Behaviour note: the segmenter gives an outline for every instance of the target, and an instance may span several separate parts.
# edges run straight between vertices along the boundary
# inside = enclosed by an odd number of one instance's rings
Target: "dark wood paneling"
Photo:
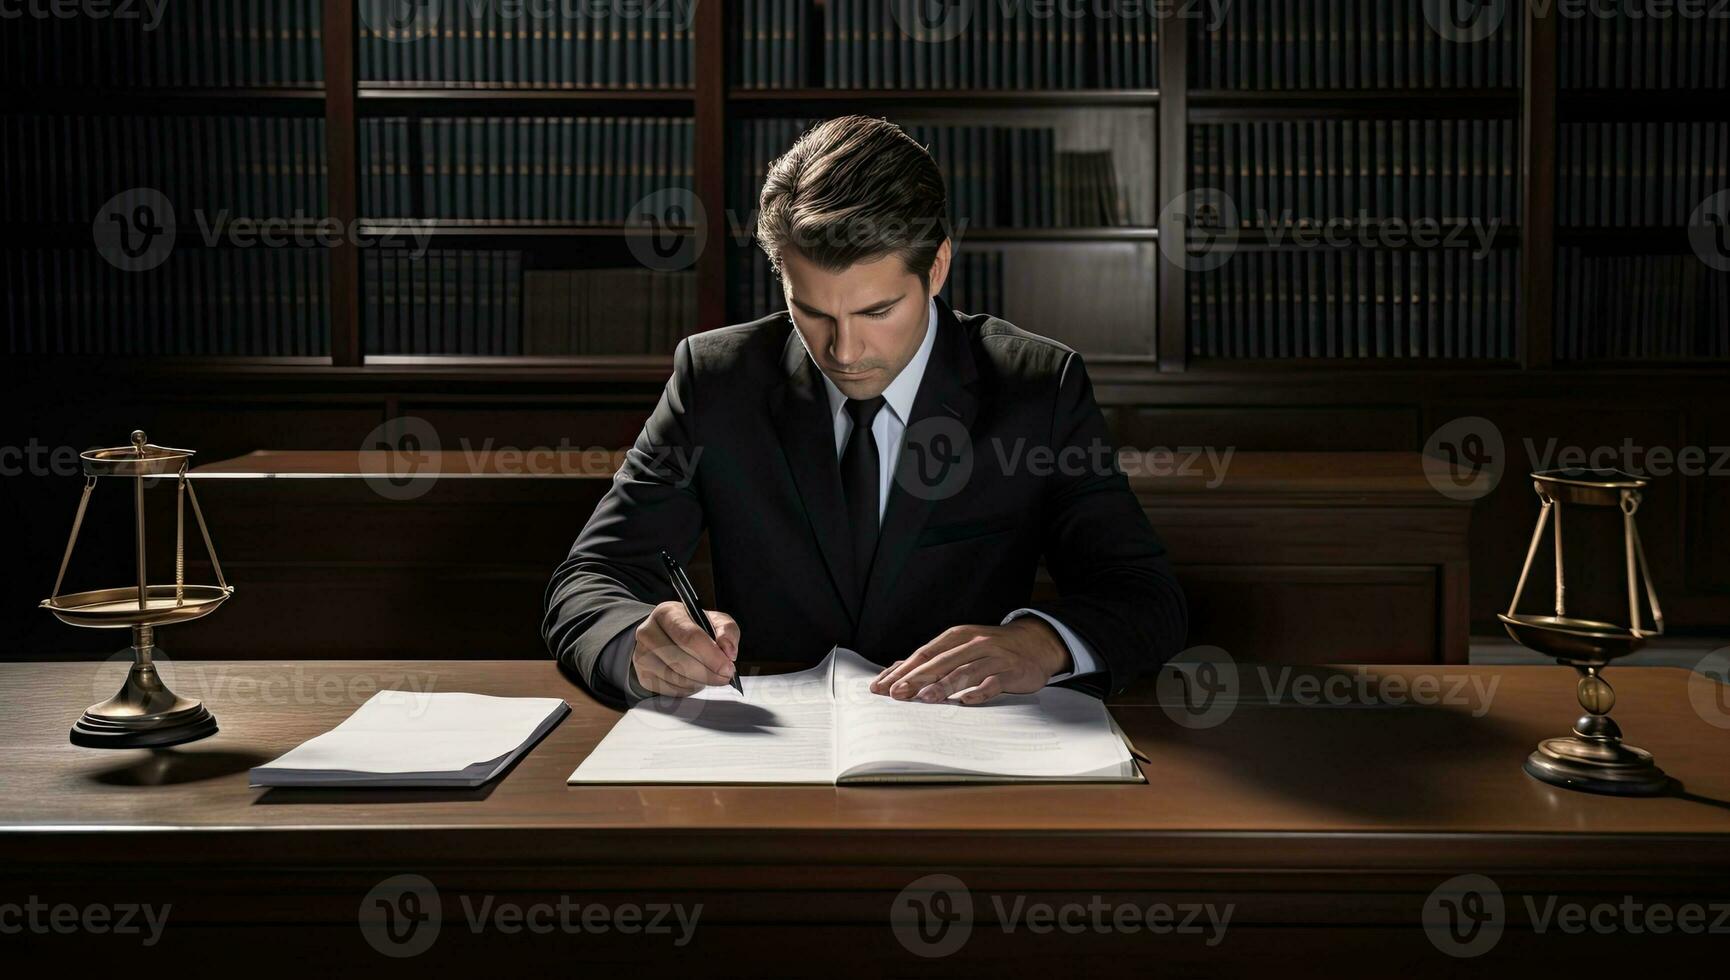
[[[1314,565],[1217,566],[1181,564],[1178,571],[1191,610],[1189,645],[1219,647],[1239,661],[1316,664],[1349,662],[1430,663],[1441,661],[1439,609],[1440,583],[1436,569],[1413,567],[1345,567]]]
[[[322,21],[328,179],[327,213],[343,230],[356,229],[359,216],[359,123],[356,93],[359,61],[355,0],[322,0]],[[359,250],[353,235],[343,234],[340,243],[329,250],[330,275],[331,355],[334,365],[361,365],[364,346],[360,313],[363,287]]]
[[[1411,408],[1195,406],[1164,408],[1113,407],[1108,413],[1120,446],[1143,449],[1186,447],[1206,447],[1216,452],[1296,451],[1311,452],[1348,451],[1412,451],[1422,442],[1418,437],[1419,419]]]
[[[1556,146],[1558,39],[1560,14],[1547,5],[1524,4],[1525,18],[1520,162],[1522,322],[1517,336],[1521,363],[1528,368],[1545,368],[1553,362],[1556,206],[1555,189],[1558,178]]]
[[[479,402],[459,405],[404,399],[399,404],[399,414],[424,419],[438,433],[441,449],[477,453],[503,448],[518,450],[609,448],[614,449],[632,446],[650,410],[644,406],[625,407],[573,405],[553,406]]]
[[[1687,557],[1687,588],[1690,593],[1730,595],[1730,487],[1730,418],[1719,416],[1695,417],[1690,427],[1690,443],[1701,450],[1706,471],[1685,478],[1687,505],[1683,536]]]

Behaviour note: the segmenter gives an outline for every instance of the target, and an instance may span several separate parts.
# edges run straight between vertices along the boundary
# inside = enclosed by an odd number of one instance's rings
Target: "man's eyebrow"
[[[887,308],[899,303],[907,295],[904,293],[898,296],[883,300],[854,311],[854,315],[860,315]],[[816,309],[794,298],[791,303],[808,315],[829,318],[831,315],[824,311]]]

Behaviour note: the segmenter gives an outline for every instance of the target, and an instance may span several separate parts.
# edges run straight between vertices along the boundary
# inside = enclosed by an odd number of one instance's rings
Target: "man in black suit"
[[[692,336],[678,345],[665,393],[547,591],[543,635],[563,669],[603,701],[630,702],[653,695],[683,696],[732,680],[738,658],[816,663],[837,643],[885,666],[871,689],[893,698],[976,703],[1061,682],[1103,696],[1158,666],[1183,646],[1186,606],[1154,533],[1119,470],[1079,355],[989,315],[959,315],[938,297],[952,264],[943,178],[929,154],[892,123],[853,115],[816,126],[771,167],[762,192],[756,237],[782,278],[790,308],[763,319]],[[663,549],[686,561],[708,531],[718,642],[709,640],[677,602],[657,555]],[[1056,583],[1059,598],[1029,602],[1041,556]]]

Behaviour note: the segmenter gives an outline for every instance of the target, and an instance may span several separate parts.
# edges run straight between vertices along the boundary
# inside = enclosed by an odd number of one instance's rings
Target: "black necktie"
[[[850,528],[855,577],[854,586],[857,595],[863,597],[877,541],[879,527],[880,459],[872,430],[873,420],[885,404],[885,399],[881,396],[868,400],[848,400],[844,406],[853,423],[841,457],[840,466]]]

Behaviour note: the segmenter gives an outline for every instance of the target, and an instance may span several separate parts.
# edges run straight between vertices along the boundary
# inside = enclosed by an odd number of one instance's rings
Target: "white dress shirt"
[[[887,410],[878,411],[871,426],[879,457],[879,523],[883,518],[891,492],[895,462],[900,456],[905,430],[937,336],[937,311],[934,300],[928,304],[927,330],[920,346],[912,359],[883,392]],[[1051,625],[1066,645],[1073,664],[1073,671],[1052,677],[1049,684],[1101,671],[1097,656],[1088,644],[1058,620],[1037,610],[1023,608],[1011,612],[1001,623],[1006,624],[1025,615],[1036,615]],[[826,375],[822,375],[833,419],[837,458],[842,454],[853,426],[852,418],[844,409],[847,397]]]

